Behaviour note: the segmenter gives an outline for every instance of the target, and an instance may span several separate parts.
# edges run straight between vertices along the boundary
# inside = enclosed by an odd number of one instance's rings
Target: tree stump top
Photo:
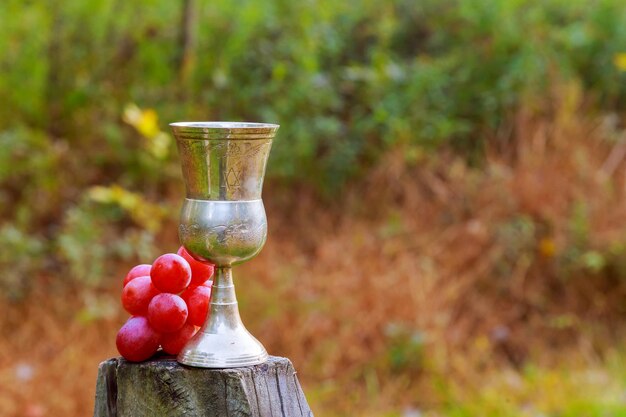
[[[97,382],[94,417],[170,417],[185,416],[212,417],[237,416],[286,417],[313,416],[297,378],[295,369],[287,358],[271,356],[267,362],[260,365],[239,368],[217,369],[195,368],[179,364],[173,356],[163,356],[140,363],[132,363],[118,357],[100,363]]]

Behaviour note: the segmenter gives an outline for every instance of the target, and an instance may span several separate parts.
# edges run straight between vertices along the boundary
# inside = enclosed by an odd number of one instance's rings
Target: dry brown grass
[[[565,350],[595,358],[623,323],[626,290],[623,260],[626,231],[626,167],[624,143],[608,141],[609,134],[597,120],[584,117],[574,90],[565,93],[544,118],[519,113],[507,152],[489,152],[482,168],[471,168],[460,158],[444,153],[409,167],[401,149],[388,155],[376,171],[333,202],[317,199],[311,191],[269,185],[265,197],[271,228],[269,242],[258,258],[235,271],[244,320],[272,354],[289,356],[297,367],[318,415],[369,415],[405,404],[435,405],[439,396],[432,381],[439,377],[471,378],[489,366],[519,367],[527,360],[556,361]],[[91,414],[97,362],[115,354],[114,335],[125,316],[122,312],[84,324],[75,313],[84,303],[82,291],[56,291],[52,296],[43,291],[34,293],[23,305],[2,305],[0,325],[0,416],[82,416]],[[413,351],[399,369],[394,368],[393,352],[413,347],[407,340],[416,334],[424,336],[423,351]],[[120,280],[111,280],[110,287],[99,294],[100,302],[116,301]],[[579,262],[592,251],[603,256],[599,269]],[[16,377],[19,364],[33,366],[32,379]],[[176,238],[168,233],[165,250],[174,250]],[[580,227],[589,231],[581,239]]]

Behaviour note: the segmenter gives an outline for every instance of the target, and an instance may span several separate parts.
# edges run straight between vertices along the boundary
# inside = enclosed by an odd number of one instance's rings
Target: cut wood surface
[[[242,368],[216,369],[197,368],[181,365],[172,357],[164,356],[141,363],[132,363],[120,358],[110,359],[100,364],[97,381],[94,417],[175,417],[179,416],[220,417],[260,416],[265,417],[286,417],[313,416],[297,378],[295,369],[288,358],[272,357],[264,364]]]

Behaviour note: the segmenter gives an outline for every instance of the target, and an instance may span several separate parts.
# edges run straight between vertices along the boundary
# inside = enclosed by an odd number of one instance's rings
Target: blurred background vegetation
[[[0,4],[0,238],[1,329],[12,336],[0,342],[0,410],[4,416],[83,415],[90,413],[97,362],[115,354],[113,338],[125,316],[116,297],[126,269],[177,248],[176,224],[183,193],[177,154],[166,123],[185,120],[244,120],[281,123],[268,168],[265,195],[270,226],[268,245],[256,260],[240,268],[239,290],[245,321],[271,352],[293,359],[316,415],[453,416],[626,416],[626,352],[622,344],[626,320],[626,8],[622,0],[464,0],[257,1],[137,0],[47,1],[3,0]],[[29,395],[49,386],[50,379],[61,380],[56,396]]]

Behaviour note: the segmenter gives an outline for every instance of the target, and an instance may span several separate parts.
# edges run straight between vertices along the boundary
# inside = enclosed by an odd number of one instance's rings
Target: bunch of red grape
[[[196,261],[182,246],[176,254],[165,254],[157,258],[152,265],[144,264],[133,267],[125,277],[121,300],[124,307],[132,316],[122,327],[117,334],[116,345],[120,354],[129,361],[142,361],[148,359],[158,350],[159,346],[167,353],[175,355],[179,352],[204,322],[208,314],[214,264]]]

